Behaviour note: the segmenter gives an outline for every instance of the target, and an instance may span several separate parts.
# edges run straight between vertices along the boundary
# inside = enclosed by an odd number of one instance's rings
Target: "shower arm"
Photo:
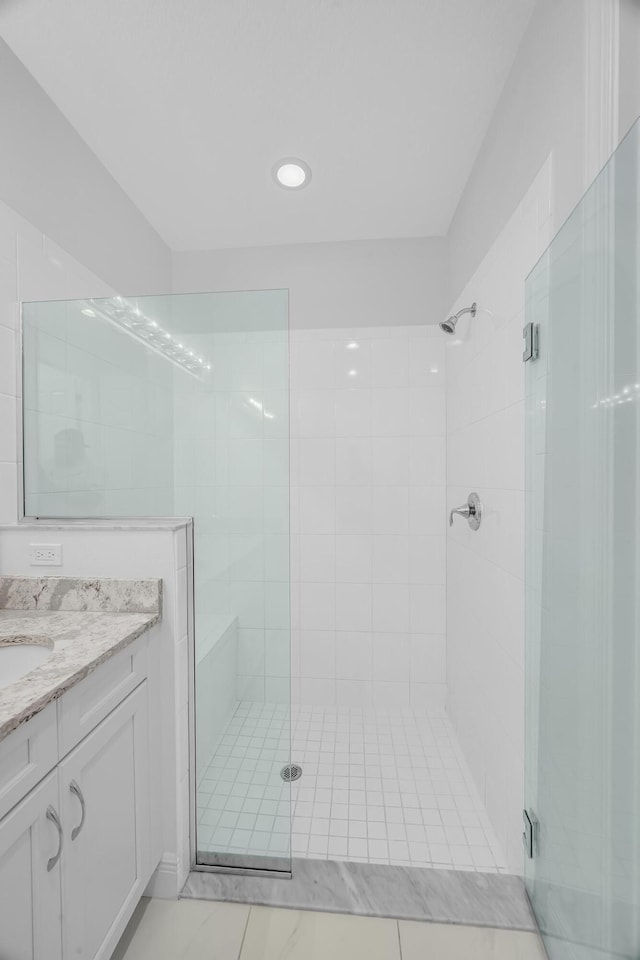
[[[467,314],[471,314],[472,317],[475,317],[477,312],[477,304],[475,301],[470,307],[466,307],[459,310],[455,315],[456,319],[460,319],[463,315]]]

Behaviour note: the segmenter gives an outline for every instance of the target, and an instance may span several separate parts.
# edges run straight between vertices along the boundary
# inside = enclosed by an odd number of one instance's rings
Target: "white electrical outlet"
[[[31,565],[43,565],[62,566],[62,544],[29,544],[29,561]]]

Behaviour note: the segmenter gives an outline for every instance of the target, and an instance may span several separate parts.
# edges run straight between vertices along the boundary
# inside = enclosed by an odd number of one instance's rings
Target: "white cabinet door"
[[[57,774],[55,770],[0,822],[0,960],[61,960],[62,954],[60,908],[60,888],[61,860],[57,857],[61,850],[62,836],[55,821],[58,809],[58,789]]]
[[[147,729],[147,690],[145,681],[62,761],[59,767],[60,802],[66,842],[62,865],[63,943],[65,960],[105,960],[109,958],[149,879],[149,779]]]

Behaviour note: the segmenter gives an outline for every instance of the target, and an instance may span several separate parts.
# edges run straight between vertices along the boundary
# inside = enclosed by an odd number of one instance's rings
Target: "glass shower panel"
[[[290,762],[288,292],[279,290],[23,304],[23,359],[25,515],[44,518],[189,517],[194,518],[194,586],[197,861],[203,865],[290,870],[290,787],[280,773]]]
[[[572,214],[526,281],[526,319],[539,327],[539,357],[526,365],[527,402],[526,633],[526,803],[535,825],[534,859],[526,859],[526,884],[551,960],[598,960],[640,957],[640,695],[639,599],[640,369],[638,198],[640,158],[636,125]]]

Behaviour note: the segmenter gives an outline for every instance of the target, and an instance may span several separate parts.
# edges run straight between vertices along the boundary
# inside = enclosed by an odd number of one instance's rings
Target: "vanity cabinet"
[[[55,862],[60,846],[60,832],[52,816],[58,808],[58,781],[55,770],[42,782],[0,822],[0,960],[62,960],[62,948],[60,924],[61,880],[59,861]]]
[[[52,770],[0,822],[0,960],[109,960],[114,949],[159,860],[160,838],[153,835],[157,818],[152,814],[154,761],[159,749],[151,734],[158,729],[152,666],[149,660],[153,630],[116,655],[61,698],[53,719],[59,746]],[[28,767],[30,755],[41,756],[28,733],[31,720],[18,730],[15,745],[10,734],[0,745],[0,771],[4,753]],[[93,710],[93,729],[86,719],[88,705]],[[50,725],[40,733],[51,740]]]
[[[149,879],[149,773],[148,769],[146,683],[143,683],[62,761],[58,769],[61,817],[66,843],[61,863],[62,883],[62,937],[64,958],[108,959],[120,936],[122,917],[128,919],[140,898]]]

